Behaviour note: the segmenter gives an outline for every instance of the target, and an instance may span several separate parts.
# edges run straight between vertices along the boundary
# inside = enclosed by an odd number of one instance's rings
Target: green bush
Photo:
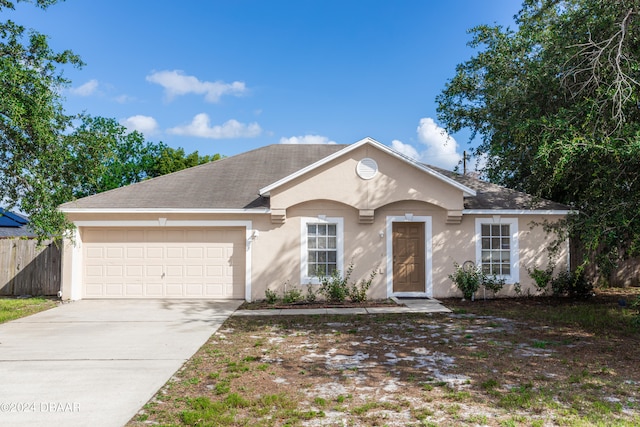
[[[371,285],[373,280],[377,274],[377,270],[373,270],[370,275],[368,279],[363,279],[359,284],[353,283],[349,290],[349,299],[354,302],[365,302],[367,299],[367,292]]]
[[[588,281],[582,271],[571,272],[569,271],[561,271],[557,276],[550,281],[552,293],[555,296],[567,296],[577,298],[586,298],[592,296],[593,288],[592,283]]]
[[[473,265],[466,267],[461,266],[454,262],[454,273],[448,276],[456,285],[463,294],[463,298],[473,300],[475,294],[481,286],[492,292],[494,296],[505,286],[506,282],[504,278],[493,275],[489,276],[482,272],[481,267],[477,267]]]
[[[295,303],[301,300],[302,300],[302,293],[300,289],[296,288],[292,288],[284,291],[282,300],[284,304],[288,304]]]
[[[538,293],[545,294],[548,292],[549,286],[553,279],[553,275],[554,265],[550,264],[544,271],[535,267],[532,269],[527,268],[529,276],[533,279]]]
[[[500,291],[505,285],[507,281],[503,278],[499,277],[495,275],[489,276],[482,274],[481,281],[482,286],[487,290],[491,291],[494,295]]]
[[[341,303],[348,299],[353,302],[363,302],[367,300],[367,292],[371,285],[378,271],[373,270],[368,279],[361,280],[360,283],[350,283],[350,278],[353,271],[353,263],[345,271],[344,277],[341,277],[340,271],[334,270],[331,276],[324,276],[320,278],[321,284],[318,291],[328,302]]]
[[[265,291],[265,299],[268,304],[274,304],[277,302],[278,298],[278,296],[276,292],[272,290],[267,288]]]
[[[341,274],[339,270],[334,270],[330,276],[324,276],[320,277],[321,285],[318,292],[323,295],[328,302],[344,302],[349,293],[349,282],[350,276],[353,270],[353,265],[350,265],[346,271],[344,277],[341,277]]]
[[[473,299],[483,280],[483,274],[480,268],[474,267],[465,268],[454,262],[454,273],[448,276],[455,284],[462,293],[465,299]]]
[[[312,284],[308,284],[307,287],[307,292],[305,298],[306,302],[312,303],[316,301],[317,300],[317,296],[316,292],[313,287],[315,286]]]

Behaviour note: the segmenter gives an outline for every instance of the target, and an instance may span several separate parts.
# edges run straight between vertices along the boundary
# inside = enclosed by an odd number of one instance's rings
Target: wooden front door
[[[425,293],[425,237],[424,228],[425,224],[422,222],[404,222],[402,223],[393,223],[393,245],[392,249],[393,263],[393,292],[414,292]]]

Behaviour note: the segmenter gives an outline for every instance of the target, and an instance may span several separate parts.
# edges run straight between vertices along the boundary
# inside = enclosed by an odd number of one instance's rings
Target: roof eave
[[[250,209],[218,208],[214,209],[210,208],[61,208],[60,211],[64,213],[98,213],[117,214],[160,213],[168,213],[191,214],[195,213],[218,214],[270,214],[270,208],[248,208]]]

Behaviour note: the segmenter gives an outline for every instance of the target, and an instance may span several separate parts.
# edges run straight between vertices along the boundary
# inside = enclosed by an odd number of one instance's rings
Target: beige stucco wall
[[[267,230],[260,230],[260,236],[253,246],[254,266],[253,299],[263,299],[266,287],[281,292],[285,287],[294,285],[306,290],[306,284],[300,282],[301,253],[300,244],[300,221],[302,217],[316,217],[320,215],[344,218],[344,258],[345,268],[352,262],[354,266],[352,280],[359,281],[366,278],[374,268],[381,273],[374,279],[369,297],[374,298],[387,298],[387,273],[386,216],[404,216],[407,212],[417,216],[429,216],[432,220],[432,263],[431,274],[433,286],[433,298],[459,297],[459,292],[448,277],[454,270],[454,262],[461,264],[467,260],[476,261],[475,230],[475,218],[482,217],[493,221],[493,216],[465,215],[461,223],[456,225],[446,224],[446,210],[427,203],[411,201],[393,203],[376,210],[374,224],[359,224],[357,212],[354,208],[331,201],[310,201],[288,209],[286,223],[275,227],[267,223]],[[552,216],[522,215],[518,217],[519,259],[519,282],[524,293],[535,292],[526,268],[546,268],[548,260],[546,248],[553,238],[543,231],[541,226],[532,227],[533,222],[541,222],[545,219],[552,220]],[[567,255],[566,246],[558,255],[557,269],[566,268]],[[499,296],[515,295],[514,285],[507,285]],[[501,215],[501,218],[514,218],[514,215]]]

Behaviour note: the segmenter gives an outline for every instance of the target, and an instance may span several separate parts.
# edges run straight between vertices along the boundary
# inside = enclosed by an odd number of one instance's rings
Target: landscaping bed
[[[239,308],[240,310],[285,309],[305,309],[328,308],[356,308],[379,307],[385,307],[404,306],[391,299],[384,299],[382,300],[368,300],[361,302],[346,301],[342,302],[314,301],[315,302],[302,301],[287,303],[280,302],[270,303],[264,300],[243,303]]]

